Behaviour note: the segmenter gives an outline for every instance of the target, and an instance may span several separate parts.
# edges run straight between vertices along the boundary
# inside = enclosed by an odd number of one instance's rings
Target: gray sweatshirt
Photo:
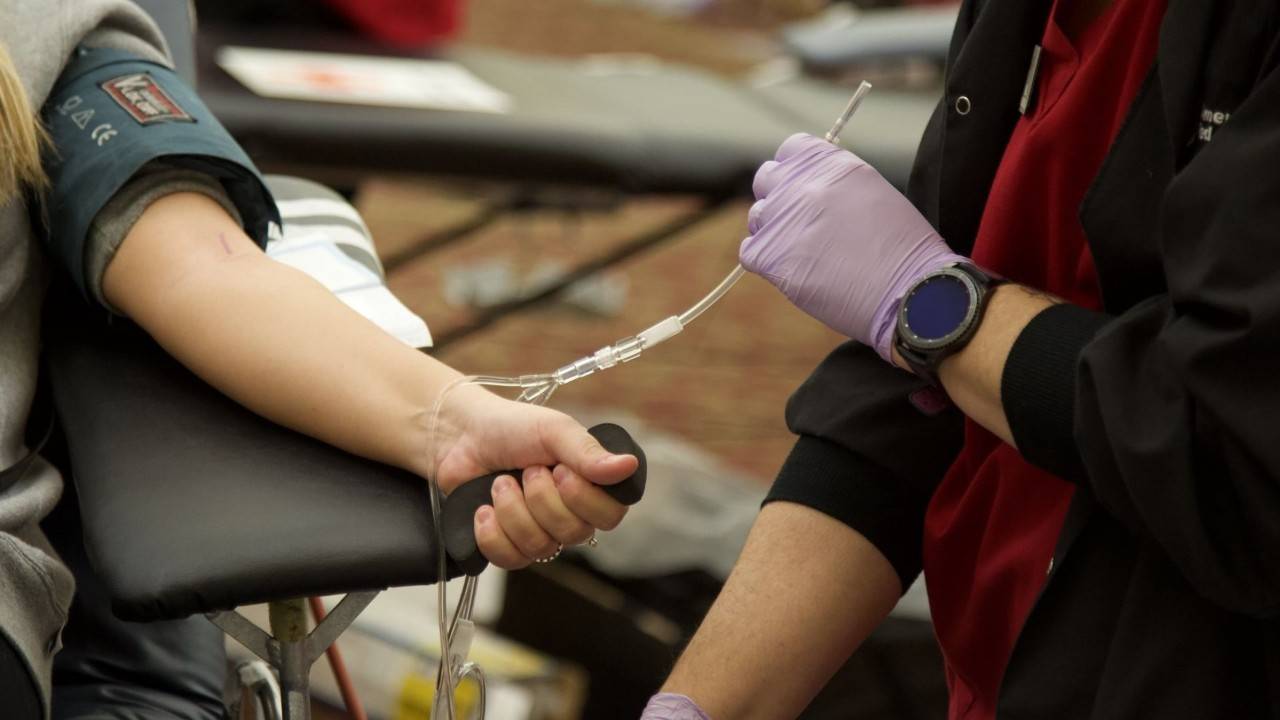
[[[38,458],[25,474],[0,494],[0,631],[24,656],[44,698],[47,717],[50,688],[51,662],[73,593],[73,578],[56,556],[38,526],[61,496],[62,480],[49,464]],[[42,105],[76,45],[122,49],[149,59],[165,61],[166,51],[162,37],[147,17],[126,0],[0,0],[0,40],[10,52],[34,106]],[[28,211],[20,198],[0,206],[0,469],[10,466],[26,453],[23,439],[36,382],[40,307],[49,276],[54,271],[29,223]],[[84,269],[86,285],[101,303],[101,274],[134,222],[150,202],[168,193],[187,190],[206,193],[229,208],[229,202],[215,181],[193,173],[150,166],[129,184],[96,216],[87,242]]]

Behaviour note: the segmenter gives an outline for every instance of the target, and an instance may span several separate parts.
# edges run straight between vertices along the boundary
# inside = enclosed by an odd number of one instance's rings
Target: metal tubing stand
[[[265,632],[234,610],[210,613],[206,617],[225,632],[275,669],[280,678],[284,720],[310,720],[309,672],[312,665],[369,604],[380,591],[365,591],[348,594],[310,633],[306,634],[306,611],[303,599],[270,602],[271,634]]]

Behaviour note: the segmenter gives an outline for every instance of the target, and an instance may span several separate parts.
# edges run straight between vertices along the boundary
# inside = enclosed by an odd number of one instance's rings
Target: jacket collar
[[[1198,114],[1196,105],[1205,58],[1211,34],[1214,3],[1210,0],[1168,0],[1168,6],[1162,22],[1157,60],[1157,71],[1161,86],[1166,122],[1176,153],[1193,140]]]

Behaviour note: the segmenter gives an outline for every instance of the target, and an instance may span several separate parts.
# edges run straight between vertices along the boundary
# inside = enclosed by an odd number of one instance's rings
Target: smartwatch
[[[974,335],[981,321],[990,291],[1003,280],[969,263],[957,262],[939,269],[921,278],[906,292],[898,310],[894,346],[915,373],[936,386],[940,386],[937,374],[939,364],[946,358],[964,348]]]

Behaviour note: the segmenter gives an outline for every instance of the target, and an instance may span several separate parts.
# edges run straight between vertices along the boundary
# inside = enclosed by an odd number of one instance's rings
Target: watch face
[[[900,326],[903,336],[910,344],[928,348],[944,346],[967,327],[973,315],[977,289],[971,278],[958,271],[947,269],[928,277],[912,289],[904,300]]]

